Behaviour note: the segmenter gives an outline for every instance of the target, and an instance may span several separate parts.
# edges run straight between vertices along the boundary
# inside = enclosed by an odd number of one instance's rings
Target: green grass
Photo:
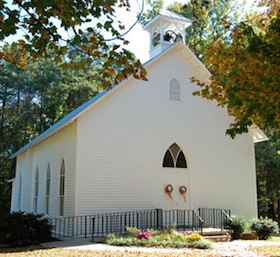
[[[280,235],[274,235],[276,236],[272,236],[272,237],[267,240],[269,241],[276,242],[280,242]]]

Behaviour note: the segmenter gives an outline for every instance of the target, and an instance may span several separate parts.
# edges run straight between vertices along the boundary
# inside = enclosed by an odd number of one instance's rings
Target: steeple
[[[144,26],[144,29],[149,32],[150,36],[150,60],[154,57],[159,54],[175,42],[182,39],[185,43],[185,29],[192,24],[190,20],[180,15],[174,13],[170,11],[161,11],[157,16]]]

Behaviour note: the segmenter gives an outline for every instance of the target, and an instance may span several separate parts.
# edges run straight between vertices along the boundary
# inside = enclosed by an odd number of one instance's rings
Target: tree
[[[192,25],[186,29],[186,43],[195,55],[207,66],[207,63],[204,62],[205,55],[209,47],[214,44],[217,40],[222,39],[227,40],[229,32],[237,21],[238,12],[243,8],[242,4],[235,0],[192,0],[187,4],[183,4],[176,2],[172,4],[167,8],[172,11],[192,20]]]
[[[190,0],[186,5],[178,2],[169,5],[167,9],[173,12],[192,20],[192,25],[186,29],[186,43],[195,55],[204,63],[204,58],[207,51],[208,47],[215,43],[219,38],[227,39],[228,32],[237,21],[237,10],[242,9],[242,5],[235,0],[213,0],[209,1],[205,0]],[[157,15],[159,14],[163,7],[163,0],[156,0],[152,1],[148,0],[150,7],[146,12],[141,15],[140,23],[145,24]]]
[[[129,3],[125,0],[107,0],[103,1],[75,0],[70,0],[64,1],[58,0],[48,1],[44,0],[40,1],[34,0],[14,0],[11,5],[4,0],[0,0],[0,40],[4,40],[13,35],[17,34],[19,30],[24,33],[21,39],[9,46],[7,42],[0,48],[0,59],[14,63],[15,65],[23,67],[27,65],[26,53],[35,60],[40,57],[49,58],[58,63],[62,63],[62,58],[69,49],[74,49],[80,53],[84,57],[79,61],[72,59],[71,54],[69,57],[73,64],[84,67],[85,63],[90,63],[98,58],[103,59],[103,70],[99,77],[102,79],[109,77],[113,77],[116,83],[131,75],[137,78],[146,80],[146,72],[139,61],[135,61],[133,54],[124,48],[129,42],[123,39],[123,33],[125,26],[115,19],[116,8],[125,8],[129,12]],[[117,70],[113,69],[116,64],[123,68]],[[104,38],[105,31],[112,38]],[[17,54],[12,48],[18,48]],[[50,56],[50,50],[55,54]],[[104,87],[109,86],[105,82]],[[66,35],[71,35],[71,37],[65,36]]]
[[[248,127],[253,124],[259,125],[261,127],[271,127],[276,129],[280,134],[280,97],[279,99],[280,85],[279,71],[280,63],[280,30],[279,1],[268,1],[267,6],[270,7],[266,13],[255,15],[247,18],[247,20],[240,23],[236,26],[230,35],[230,42],[222,39],[218,41],[208,49],[205,61],[213,75],[210,84],[192,77],[192,81],[202,88],[194,94],[196,94],[210,100],[216,100],[220,106],[227,108],[229,114],[234,117],[234,121],[226,132],[229,135],[233,138],[237,135],[248,131]]]
[[[268,217],[278,221],[280,224],[280,178],[279,174],[280,170],[280,157],[277,153],[280,144],[280,140],[275,129],[264,129],[265,133],[271,140],[256,144],[255,148],[256,152],[256,160],[257,182],[258,204],[259,216]]]
[[[9,212],[9,206],[11,187],[7,180],[14,176],[14,172],[15,162],[10,160],[9,156],[48,128],[71,111],[98,93],[101,87],[101,83],[94,83],[94,79],[99,73],[98,67],[92,64],[86,64],[84,68],[72,67],[71,64],[65,61],[65,68],[63,69],[49,59],[40,59],[35,62],[29,61],[26,68],[18,67],[8,62],[3,62],[0,72],[0,172],[0,208],[2,212]],[[67,60],[67,55],[63,59]],[[75,58],[82,58],[78,56]]]
[[[147,3],[149,8],[148,9],[145,13],[140,13],[138,14],[139,22],[143,25],[147,24],[148,22],[158,15],[163,8],[164,2],[164,0],[146,0]]]

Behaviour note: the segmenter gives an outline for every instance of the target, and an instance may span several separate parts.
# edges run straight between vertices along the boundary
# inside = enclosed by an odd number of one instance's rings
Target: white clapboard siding
[[[235,212],[241,212],[250,217],[256,215],[256,197],[254,169],[253,141],[248,135],[240,136],[234,141],[224,135],[230,121],[225,111],[217,108],[214,103],[192,96],[195,86],[190,84],[190,76],[200,76],[195,71],[191,72],[192,67],[181,58],[180,54],[164,55],[165,61],[160,60],[147,68],[149,82],[130,80],[102,100],[78,119],[77,160],[77,215],[124,210],[156,208],[163,208],[168,209],[185,206],[194,209],[205,206],[212,207],[230,208]],[[162,168],[162,161],[165,151],[174,141],[182,145],[188,160],[189,168],[183,171],[172,180],[172,176],[167,175],[167,169]],[[175,198],[168,203],[164,189],[165,185],[171,183],[178,186],[181,175],[183,185],[188,185],[188,203],[176,196],[178,202],[174,204]],[[169,83],[173,78],[177,79],[181,86],[181,101],[169,101]],[[246,185],[239,189],[240,180],[246,181]],[[174,176],[180,172],[174,169]],[[240,203],[241,197],[246,204]]]
[[[76,117],[70,117],[75,121],[35,146],[21,152],[17,158],[17,172],[13,190],[12,209],[16,210],[19,173],[23,174],[22,187],[22,209],[32,210],[34,191],[34,173],[37,166],[40,172],[39,209],[44,210],[45,179],[48,161],[51,166],[51,183],[50,215],[54,216],[58,215],[58,199],[60,164],[64,157],[66,170],[65,205],[65,216],[88,215],[98,213],[158,208],[169,209],[196,209],[200,207],[223,208],[231,209],[232,213],[243,215],[248,218],[257,216],[255,167],[253,138],[249,135],[238,136],[234,141],[224,134],[232,120],[223,109],[216,107],[216,103],[192,95],[198,88],[189,81],[192,76],[204,79],[209,75],[191,56],[183,44],[178,43],[158,57],[148,63],[145,67],[148,73],[148,82],[141,81],[129,78],[86,109]],[[162,168],[162,164],[165,152],[175,141],[184,152],[188,165],[187,169]],[[180,89],[180,98],[170,99],[170,85],[175,81]],[[167,184],[173,184],[174,190],[170,198],[163,190]],[[188,190],[185,198],[179,195],[178,187],[186,186]]]
[[[18,157],[16,177],[21,170],[24,174],[28,173],[22,182],[22,200],[23,204],[21,209],[28,212],[32,212],[34,208],[35,172],[37,166],[38,167],[39,173],[39,184],[38,207],[37,213],[45,213],[46,180],[47,166],[50,162],[51,176],[50,201],[49,210],[50,216],[58,216],[58,205],[59,183],[60,170],[62,159],[64,159],[66,171],[65,190],[65,215],[74,215],[75,203],[74,204],[75,186],[75,179],[76,161],[75,157],[76,153],[76,123],[73,123],[59,132],[34,147],[29,149]],[[12,210],[17,210],[16,199],[13,200]],[[18,196],[16,192],[14,196]]]

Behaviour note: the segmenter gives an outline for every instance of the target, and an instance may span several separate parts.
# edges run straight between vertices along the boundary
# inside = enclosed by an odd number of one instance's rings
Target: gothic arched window
[[[47,167],[46,182],[46,186],[45,203],[45,213],[48,214],[49,214],[49,207],[50,197],[50,193],[51,177],[51,173],[50,164],[49,162]]]
[[[163,161],[163,167],[178,168],[187,168],[187,164],[185,156],[183,152],[179,146],[175,143],[173,143],[168,149],[165,154]]]
[[[60,172],[60,180],[59,197],[59,215],[62,216],[64,215],[64,210],[65,194],[65,163],[63,158],[62,160]]]
[[[35,176],[35,181],[34,196],[34,203],[33,205],[34,213],[37,213],[38,209],[38,202],[39,186],[39,171],[38,167],[36,167]]]

